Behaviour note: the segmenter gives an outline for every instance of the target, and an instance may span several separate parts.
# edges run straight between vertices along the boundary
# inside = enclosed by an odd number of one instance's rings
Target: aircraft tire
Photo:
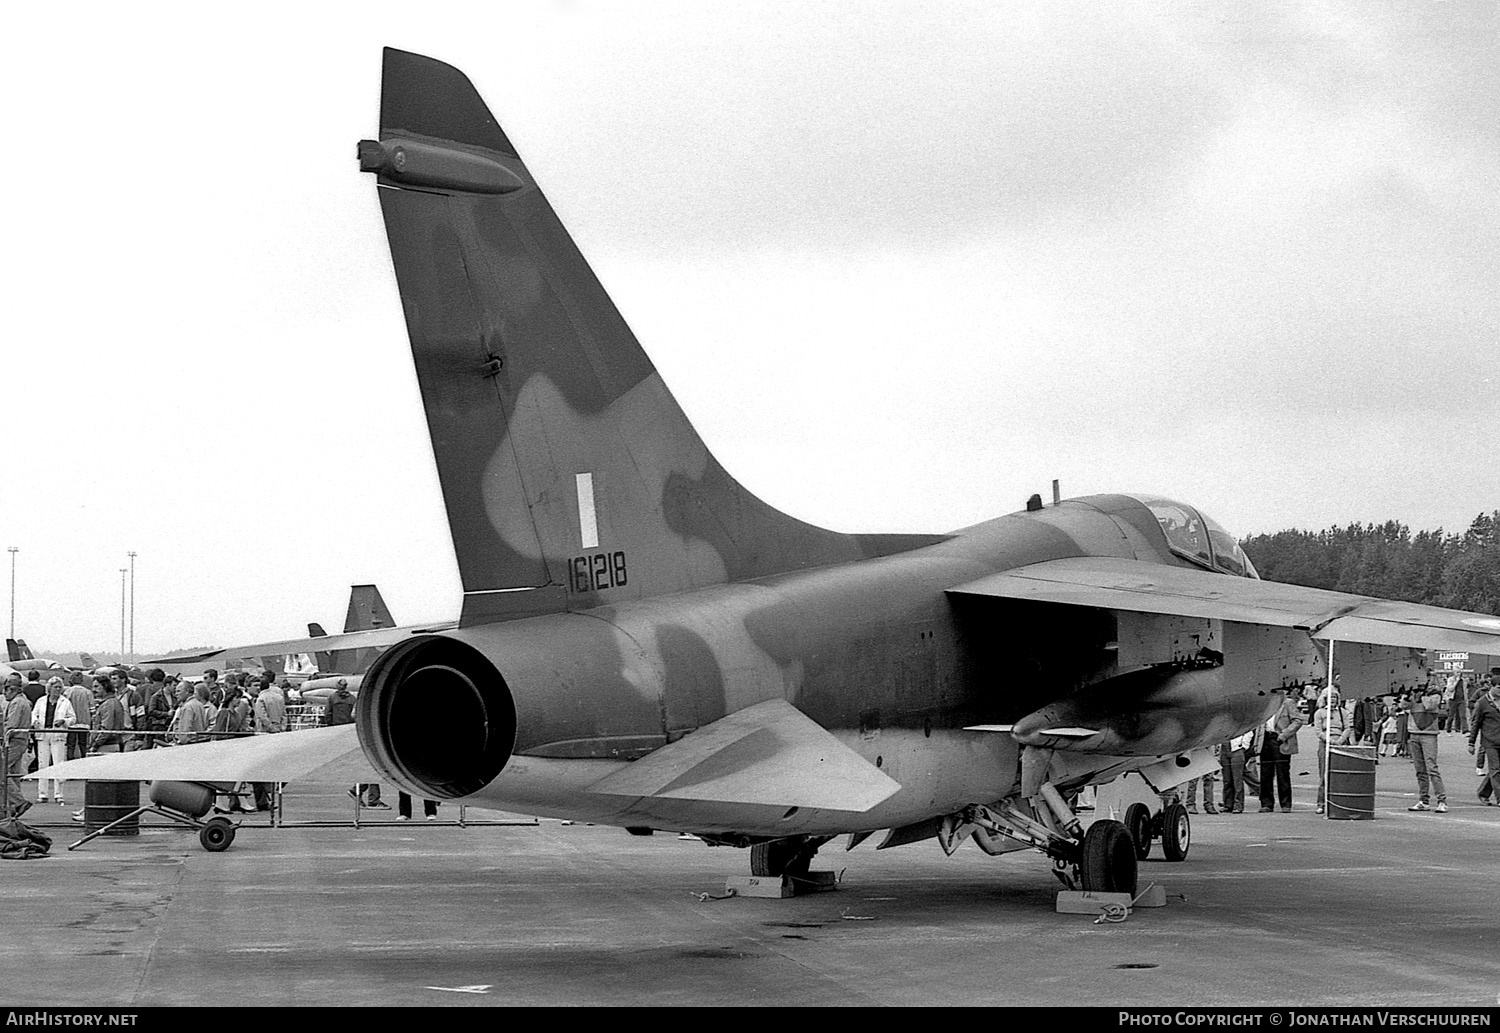
[[[235,828],[227,819],[221,817],[212,819],[204,825],[199,834],[200,843],[207,852],[221,852],[227,849],[232,843],[235,837]]]
[[[1168,861],[1179,862],[1185,859],[1189,851],[1191,840],[1190,820],[1186,807],[1180,802],[1174,802],[1166,808],[1162,816],[1162,847],[1164,856]]]
[[[1152,817],[1149,809],[1145,804],[1137,802],[1130,805],[1124,814],[1124,822],[1133,839],[1137,860],[1146,860],[1150,854],[1152,839]]]
[[[1110,819],[1093,821],[1086,832],[1083,841],[1080,868],[1083,889],[1087,891],[1128,893],[1133,897],[1136,892],[1138,867],[1136,846],[1125,823]]]
[[[803,836],[752,844],[750,858],[751,874],[758,877],[778,877],[786,875],[798,876],[807,874],[817,846],[810,847]]]

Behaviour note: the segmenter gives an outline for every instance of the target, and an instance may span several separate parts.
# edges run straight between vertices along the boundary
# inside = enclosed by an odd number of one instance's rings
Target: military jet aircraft
[[[386,49],[379,138],[358,144],[359,166],[376,179],[464,592],[458,626],[387,632],[357,701],[357,737],[379,775],[417,796],[595,822],[696,833],[711,843],[748,847],[757,874],[797,874],[832,837],[886,832],[882,847],[936,838],[950,852],[970,836],[987,852],[1033,847],[1050,855],[1060,876],[1092,889],[1134,889],[1138,850],[1159,835],[1169,857],[1186,855],[1188,816],[1168,791],[1208,770],[1207,747],[1267,720],[1285,693],[1319,675],[1314,638],[1339,641],[1343,688],[1390,687],[1424,677],[1408,646],[1500,652],[1500,618],[1263,582],[1228,532],[1191,505],[1140,493],[1028,502],[1022,511],[939,534],[843,534],[775,511],[738,484],[710,454],[561,224],[509,139],[463,73],[428,57]],[[1150,788],[1154,801],[1126,816],[1079,820],[1076,793],[1127,776]],[[188,751],[173,750],[73,762],[74,777],[151,778],[152,753],[168,753],[180,778]],[[273,768],[229,760],[243,742],[204,745],[203,778],[277,778]],[[342,728],[309,735],[321,751]]]
[[[8,660],[3,663],[9,671],[24,672],[36,671],[43,672],[67,672],[72,669],[56,661],[36,657],[24,639],[7,638],[6,643]]]

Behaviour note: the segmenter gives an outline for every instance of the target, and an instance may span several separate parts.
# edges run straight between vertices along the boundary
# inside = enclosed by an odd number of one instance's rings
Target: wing
[[[1316,638],[1381,645],[1466,651],[1490,654],[1500,653],[1500,618],[1489,615],[1303,587],[1173,566],[1109,557],[1081,557],[1040,562],[989,576],[949,589],[950,594],[995,597],[1137,612],[1207,618],[1301,630]]]
[[[379,780],[363,756],[354,724],[279,734],[250,736],[241,739],[82,758],[42,769],[47,779],[146,781],[168,780],[221,782],[242,781],[294,781],[326,768],[353,782]]]
[[[414,636],[448,630],[457,626],[455,621],[407,626],[265,642],[209,650],[192,654],[178,654],[140,662],[142,666],[202,663],[213,660],[329,651],[342,649],[381,648],[390,646]]]

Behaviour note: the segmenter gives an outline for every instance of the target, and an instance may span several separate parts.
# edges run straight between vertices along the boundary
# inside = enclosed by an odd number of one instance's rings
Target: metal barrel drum
[[[1374,746],[1335,746],[1330,751],[1327,775],[1327,814],[1330,819],[1345,820],[1373,820],[1376,771],[1376,751]]]
[[[86,831],[95,831],[131,813],[140,807],[140,783],[136,781],[106,781],[90,780],[85,783],[84,806],[84,823]],[[139,816],[137,815],[105,834],[123,836],[139,834]]]

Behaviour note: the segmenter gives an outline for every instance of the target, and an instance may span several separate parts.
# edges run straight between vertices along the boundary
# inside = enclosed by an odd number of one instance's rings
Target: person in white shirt
[[[1246,760],[1255,737],[1255,728],[1220,744],[1220,760],[1223,785],[1222,808],[1225,814],[1239,814],[1244,812]]]
[[[54,764],[64,763],[68,758],[68,731],[42,731],[42,729],[66,729],[75,724],[75,715],[71,704],[63,692],[63,683],[61,677],[53,676],[46,683],[46,695],[38,699],[32,708],[32,723],[37,754],[38,771]],[[38,802],[47,802],[54,797],[59,805],[64,803],[63,782],[38,777]]]

